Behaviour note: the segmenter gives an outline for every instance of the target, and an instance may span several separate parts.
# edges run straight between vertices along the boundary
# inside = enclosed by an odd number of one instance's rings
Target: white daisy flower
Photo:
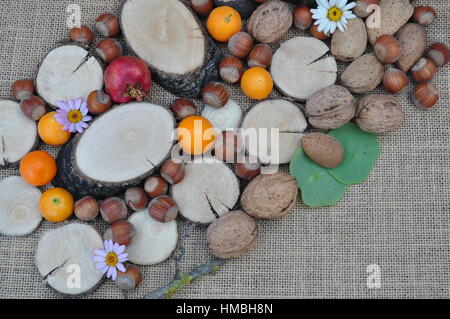
[[[341,31],[344,32],[347,27],[348,20],[356,18],[356,15],[353,14],[351,10],[356,6],[356,2],[347,3],[348,0],[316,0],[318,5],[317,9],[311,9],[312,17],[315,21],[314,25],[318,25],[318,31],[327,34],[332,34],[337,28]]]

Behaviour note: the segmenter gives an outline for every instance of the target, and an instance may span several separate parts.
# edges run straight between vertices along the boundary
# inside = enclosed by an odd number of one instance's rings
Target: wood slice
[[[221,55],[195,15],[182,1],[176,0],[125,0],[122,8],[121,21],[123,34],[130,48],[142,59],[149,64],[156,81],[164,88],[178,96],[194,98],[198,97],[203,86],[207,83],[218,77],[217,66]]]
[[[87,98],[92,91],[103,89],[103,70],[101,65],[95,57],[90,55],[88,51],[77,45],[65,45],[52,50],[48,54],[40,66],[36,80],[36,88],[39,95],[51,106],[56,107],[56,101],[65,101],[70,99]]]
[[[38,146],[38,140],[37,127],[35,122],[24,115],[18,103],[8,100],[0,100],[0,168],[14,167],[25,155]]]
[[[179,208],[182,215],[192,222],[205,224],[213,222],[216,218],[233,209],[239,198],[240,192],[238,180],[232,170],[219,160],[213,159],[196,158],[192,163],[186,164],[186,176],[182,182],[173,186],[172,191],[172,195]]]
[[[77,223],[73,223],[50,231],[43,235],[40,240],[35,255],[36,266],[48,285],[56,291],[62,294],[67,295],[76,296],[89,293],[98,286],[104,275],[95,269],[95,264],[93,260],[94,251],[103,248],[103,241],[99,233],[92,227],[88,225]],[[76,281],[72,281],[75,272],[79,272],[80,276],[79,286],[76,285]]]
[[[327,45],[323,42],[314,38],[306,37],[295,37],[281,44],[281,46],[274,54],[271,67],[271,73],[276,87],[285,95],[297,100],[306,100],[316,92],[335,83],[337,78],[337,64],[333,56],[327,56],[329,49]]]
[[[297,105],[289,101],[282,99],[270,99],[261,102],[254,106],[246,115],[243,121],[242,128],[242,137],[249,155],[256,157],[264,164],[286,164],[290,162],[293,155],[300,146],[300,140],[303,132],[307,126],[307,122],[304,115]],[[279,151],[279,157],[278,161],[271,156],[273,148],[271,133],[272,128],[279,129],[279,141],[278,145]],[[255,145],[255,138],[249,138],[255,135],[259,144]],[[263,134],[268,134],[266,138]]]
[[[136,185],[155,171],[167,158],[173,145],[173,138],[175,130],[175,121],[171,112],[161,106],[145,102],[139,103],[135,102],[118,106],[106,112],[93,121],[83,134],[77,136],[63,148],[58,157],[58,174],[53,184],[66,188],[77,198],[89,195],[101,198],[118,194],[130,187]]]
[[[43,219],[39,209],[39,202],[42,194],[39,189],[26,183],[20,176],[11,176],[0,181],[0,234],[11,236],[21,236],[29,234],[35,230]]]
[[[170,257],[176,247],[178,238],[177,225],[176,220],[166,223],[161,223],[151,218],[147,210],[144,210],[133,214],[129,219],[129,222],[133,224],[136,230],[136,234],[133,238],[132,242],[127,248],[128,258],[132,263],[140,265],[151,265],[159,263]]]

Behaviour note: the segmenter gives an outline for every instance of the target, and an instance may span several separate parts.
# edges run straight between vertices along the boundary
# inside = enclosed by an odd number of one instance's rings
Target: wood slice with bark
[[[199,96],[201,90],[206,83],[218,78],[217,64],[222,56],[193,12],[181,0],[125,0],[122,7],[121,22],[123,34],[130,48],[149,65],[157,82],[164,88],[178,96],[194,98]]]
[[[281,46],[274,54],[271,67],[271,72],[275,85],[283,94],[296,100],[306,100],[316,92],[335,83],[337,78],[337,63],[333,56],[328,56],[329,50],[328,46],[323,42],[314,38],[306,37],[295,37],[281,44]]]
[[[37,147],[38,143],[38,136],[36,123],[24,115],[18,103],[8,100],[0,100],[0,168],[16,167],[21,159],[28,153]]]
[[[53,107],[56,107],[56,102],[61,101],[65,101],[70,99],[87,98],[92,91],[101,90],[103,86],[103,69],[99,61],[86,50],[80,46],[76,45],[66,45],[57,48],[50,51],[41,64],[38,73],[36,80],[36,89],[39,95],[49,104]]]
[[[57,159],[58,167],[58,173],[53,183],[70,191],[74,197],[79,198],[90,195],[100,198],[116,195],[124,191],[130,186],[134,186],[153,173],[167,158],[173,145],[173,139],[175,128],[175,121],[171,112],[161,106],[144,102],[135,102],[118,106],[106,112],[93,121],[83,134],[77,136],[61,150]]]
[[[102,282],[103,274],[95,269],[95,264],[93,260],[94,251],[103,248],[103,241],[99,233],[92,227],[88,225],[77,223],[72,223],[50,231],[42,236],[37,246],[35,258],[36,265],[40,273],[48,285],[57,292],[65,295],[76,296],[86,294],[94,290]]]
[[[213,222],[216,218],[233,209],[239,198],[240,192],[238,179],[231,169],[222,162],[216,159],[210,158],[196,158],[192,163],[186,164],[186,174],[184,180],[178,184],[174,185],[172,189],[172,196],[179,208],[181,213],[184,217],[192,222],[206,224]]]
[[[39,202],[42,194],[39,189],[26,183],[20,176],[11,176],[0,181],[0,234],[11,236],[23,236],[29,234],[35,230],[43,219],[39,209]]]
[[[147,210],[143,210],[132,215],[128,220],[135,228],[136,232],[131,243],[127,248],[127,251],[129,259],[132,263],[140,265],[153,265],[162,262],[171,256],[177,245],[178,235],[177,228],[177,224],[175,220],[167,223],[162,223],[155,220],[150,216]]]
[[[297,105],[285,99],[269,99],[256,104],[246,115],[242,124],[242,137],[249,155],[258,158],[264,164],[286,164],[290,162],[293,155],[300,146],[300,140],[304,131],[307,127],[307,122],[304,115]],[[277,135],[272,133],[272,129],[279,130],[278,140]],[[278,154],[272,154],[278,149]]]

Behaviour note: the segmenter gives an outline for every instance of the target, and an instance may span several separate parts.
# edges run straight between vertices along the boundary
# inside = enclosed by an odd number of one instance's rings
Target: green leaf
[[[302,199],[305,205],[312,207],[316,207],[333,206],[346,194],[347,186],[339,182],[328,173],[326,169],[318,165],[311,160],[301,148],[293,156],[290,166],[290,174],[296,178],[302,193]]]
[[[380,146],[375,135],[361,130],[355,123],[349,123],[339,128],[334,130],[329,133],[329,135],[337,139],[342,144],[345,151],[344,160],[338,167],[331,169],[327,169],[328,173],[332,175],[337,181],[347,185],[351,185],[364,182],[368,178],[373,166],[377,160],[381,152]]]

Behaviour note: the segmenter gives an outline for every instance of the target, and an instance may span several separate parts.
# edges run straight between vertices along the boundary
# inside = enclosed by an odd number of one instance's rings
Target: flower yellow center
[[[343,11],[340,9],[336,7],[333,7],[328,10],[328,19],[334,22],[336,22],[340,20],[343,14]]]
[[[68,114],[68,118],[69,122],[73,123],[77,123],[83,120],[83,116],[81,112],[82,111],[76,110],[71,110]]]
[[[105,258],[105,263],[109,266],[113,267],[117,265],[118,261],[118,257],[117,256],[114,252],[110,252]]]

